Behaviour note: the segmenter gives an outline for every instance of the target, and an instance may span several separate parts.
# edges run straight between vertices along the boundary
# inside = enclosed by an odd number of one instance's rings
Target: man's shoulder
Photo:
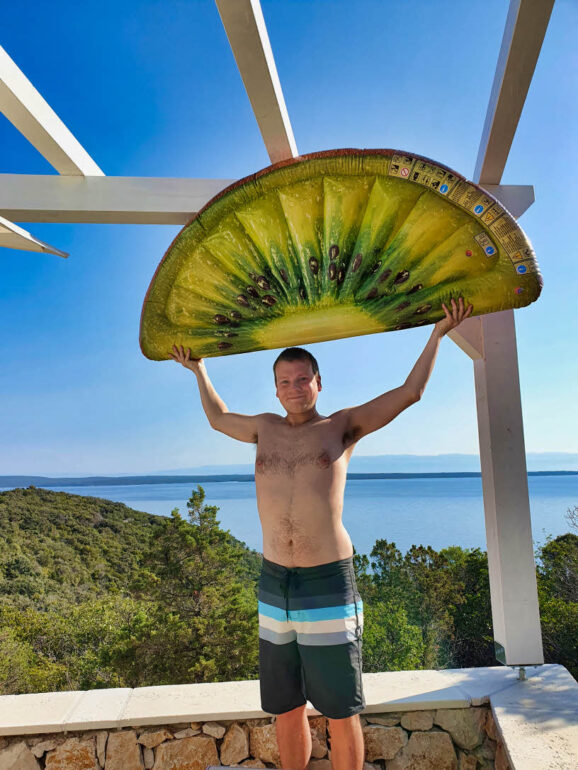
[[[274,413],[267,412],[261,413],[256,415],[256,419],[257,419],[264,423],[271,424],[283,422],[281,415]]]

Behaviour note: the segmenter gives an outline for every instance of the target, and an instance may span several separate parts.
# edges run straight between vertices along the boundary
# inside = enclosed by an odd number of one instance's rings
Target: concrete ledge
[[[505,667],[389,672],[363,675],[367,714],[447,708],[467,708],[490,703],[512,767],[521,770],[575,769],[578,765],[578,684],[563,666],[549,664],[526,669],[527,681],[518,681],[517,671]],[[0,735],[10,736],[88,730],[176,724],[191,721],[243,720],[271,716],[260,709],[259,680],[98,690],[0,696]],[[309,715],[319,714],[309,703]]]

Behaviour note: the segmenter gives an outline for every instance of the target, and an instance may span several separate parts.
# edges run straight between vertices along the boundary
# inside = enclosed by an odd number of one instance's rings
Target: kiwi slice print
[[[190,349],[194,357],[210,357],[290,346],[432,324],[444,317],[442,304],[462,296],[477,315],[526,306],[538,298],[543,283],[530,242],[509,212],[486,191],[447,167],[426,158],[393,150],[344,149],[316,153],[281,162],[235,183],[211,200],[179,233],[158,266],[143,303],[139,340],[144,355],[153,360],[168,360],[174,343]]]

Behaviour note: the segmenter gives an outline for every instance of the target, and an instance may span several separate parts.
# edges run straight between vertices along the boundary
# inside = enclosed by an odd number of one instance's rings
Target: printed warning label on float
[[[531,248],[524,248],[509,255],[511,260],[515,265],[518,261],[519,262],[535,258],[535,254]]]
[[[414,165],[409,179],[414,182],[428,187],[446,196],[451,186],[458,180],[457,176],[436,165],[428,163],[424,161],[417,160]]]
[[[499,241],[510,256],[517,252],[522,251],[528,247],[528,243],[526,238],[514,219],[508,213],[504,213],[500,218],[490,225],[491,232]]]
[[[515,266],[516,273],[521,276],[536,272],[536,265],[534,260],[528,260],[528,261],[517,263]]]
[[[396,154],[392,156],[388,175],[404,179],[409,179],[415,159],[414,157]]]
[[[476,187],[465,181],[459,181],[451,191],[448,197],[455,203],[461,207],[470,210],[477,199],[480,195],[480,191]]]
[[[490,238],[487,233],[482,232],[475,236],[474,237],[475,241],[477,242],[484,252],[487,257],[492,257],[497,255],[498,251],[495,245]]]
[[[485,193],[473,185],[467,182],[463,182],[456,185],[450,193],[449,197],[454,203],[480,217],[494,204],[494,201]]]
[[[504,208],[497,203],[494,204],[488,208],[482,213],[481,218],[482,222],[487,225],[490,226],[500,218],[505,212]]]

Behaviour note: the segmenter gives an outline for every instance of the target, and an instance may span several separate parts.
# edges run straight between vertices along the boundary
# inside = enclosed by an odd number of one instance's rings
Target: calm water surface
[[[346,487],[343,520],[358,553],[369,554],[376,540],[381,538],[395,542],[403,554],[413,544],[430,545],[437,550],[452,545],[459,545],[465,548],[486,548],[481,478],[412,478],[402,479],[349,480]],[[547,535],[557,536],[570,530],[564,515],[568,509],[578,504],[578,475],[570,476],[529,476],[529,485],[534,545],[545,543]],[[219,506],[218,518],[222,527],[252,548],[262,551],[262,539],[253,482],[203,482],[207,504]],[[187,514],[186,503],[193,488],[191,484],[145,484],[132,486],[59,487],[54,490],[103,498],[124,503],[137,510],[169,516],[172,508],[178,508],[183,516]]]

